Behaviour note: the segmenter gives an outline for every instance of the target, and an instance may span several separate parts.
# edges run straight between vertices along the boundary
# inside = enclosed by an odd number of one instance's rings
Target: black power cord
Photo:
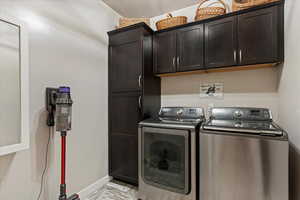
[[[45,174],[47,170],[48,162],[48,155],[49,149],[51,138],[51,127],[49,127],[49,133],[48,140],[46,148],[45,163],[43,171],[41,178],[40,190],[39,193],[37,200],[40,200],[43,190],[44,186],[44,180]]]

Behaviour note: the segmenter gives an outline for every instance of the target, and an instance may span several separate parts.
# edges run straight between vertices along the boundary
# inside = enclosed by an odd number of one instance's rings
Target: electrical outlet
[[[223,98],[223,83],[205,83],[200,85],[200,98],[219,98],[217,99]]]

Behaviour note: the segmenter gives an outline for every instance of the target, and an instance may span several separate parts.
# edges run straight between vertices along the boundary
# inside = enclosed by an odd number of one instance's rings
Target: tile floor
[[[113,180],[105,185],[101,188],[100,188],[88,197],[86,200],[137,200],[136,196],[137,194],[137,188],[133,187],[134,186],[129,185]]]

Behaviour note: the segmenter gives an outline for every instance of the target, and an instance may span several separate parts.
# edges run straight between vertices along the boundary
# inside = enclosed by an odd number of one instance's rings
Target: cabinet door
[[[176,67],[175,63],[176,59],[176,34],[173,30],[169,32],[159,33],[154,36],[154,72],[157,74],[167,73],[174,72],[176,71]]]
[[[141,103],[142,105],[142,96],[138,93],[134,92],[132,93],[123,93],[111,94],[110,100],[109,105],[110,103],[110,124],[111,132],[114,133],[133,135],[137,136],[137,126],[142,116]]]
[[[110,79],[111,89],[113,92],[126,91],[134,91],[139,90],[139,79],[142,74],[142,62],[141,41],[135,41],[128,43],[122,44],[110,47]]]
[[[236,53],[237,45],[237,33],[236,29],[237,25],[237,19],[234,15],[233,17],[229,17],[222,19],[213,21],[205,24],[205,66],[208,68],[213,68],[231,66],[237,65],[237,51]]]
[[[121,180],[132,183],[133,184],[137,184],[138,182],[138,137],[136,136],[125,135],[119,134],[115,134],[111,136],[110,149],[110,176],[112,176]]]
[[[186,28],[180,29],[179,29],[177,33],[177,71],[186,71],[193,70],[202,69],[204,64],[204,50],[204,31],[203,24],[194,26]]]
[[[273,62],[276,62],[278,58],[277,51],[278,53],[278,14],[277,7],[270,7],[272,8],[262,9],[254,12],[250,12],[245,14],[241,14],[238,18],[238,24],[239,46],[239,60],[241,65]]]
[[[109,126],[109,161],[110,165],[109,169],[110,175],[121,180],[136,184],[138,183],[138,123],[142,120],[141,113],[141,109],[142,99],[139,93],[119,93],[110,95],[109,110],[109,117],[110,121]]]

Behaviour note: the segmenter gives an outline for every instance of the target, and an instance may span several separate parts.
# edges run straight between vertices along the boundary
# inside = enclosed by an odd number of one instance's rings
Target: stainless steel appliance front
[[[201,127],[200,134],[200,179],[200,200],[211,200],[288,200],[288,156],[289,146],[287,134],[278,127],[271,127],[272,122],[271,117],[266,110],[261,109],[239,108],[223,108],[213,110],[213,115],[208,122]],[[261,121],[269,122],[269,126],[261,126]],[[225,120],[221,123],[212,123],[214,120]],[[238,127],[232,121],[241,122]],[[250,118],[244,114],[249,112]],[[238,114],[243,111],[243,115]],[[263,113],[259,117],[258,113]],[[248,124],[249,120],[252,122]]]
[[[197,200],[197,153],[197,145],[199,130],[201,124],[204,120],[204,112],[202,108],[182,107],[164,107],[160,110],[158,119],[149,119],[139,123],[139,184],[138,199],[145,200]]]
[[[196,158],[196,130],[190,126],[182,126],[176,125],[177,129],[162,127],[140,127],[139,132],[139,185],[138,198],[144,200],[196,200]]]
[[[144,127],[142,132],[141,139],[141,143],[142,147],[141,152],[142,152],[141,157],[141,176],[146,183],[163,189],[182,194],[188,194],[190,191],[190,171],[189,148],[190,140],[189,131],[187,130],[158,129],[157,128]]]

